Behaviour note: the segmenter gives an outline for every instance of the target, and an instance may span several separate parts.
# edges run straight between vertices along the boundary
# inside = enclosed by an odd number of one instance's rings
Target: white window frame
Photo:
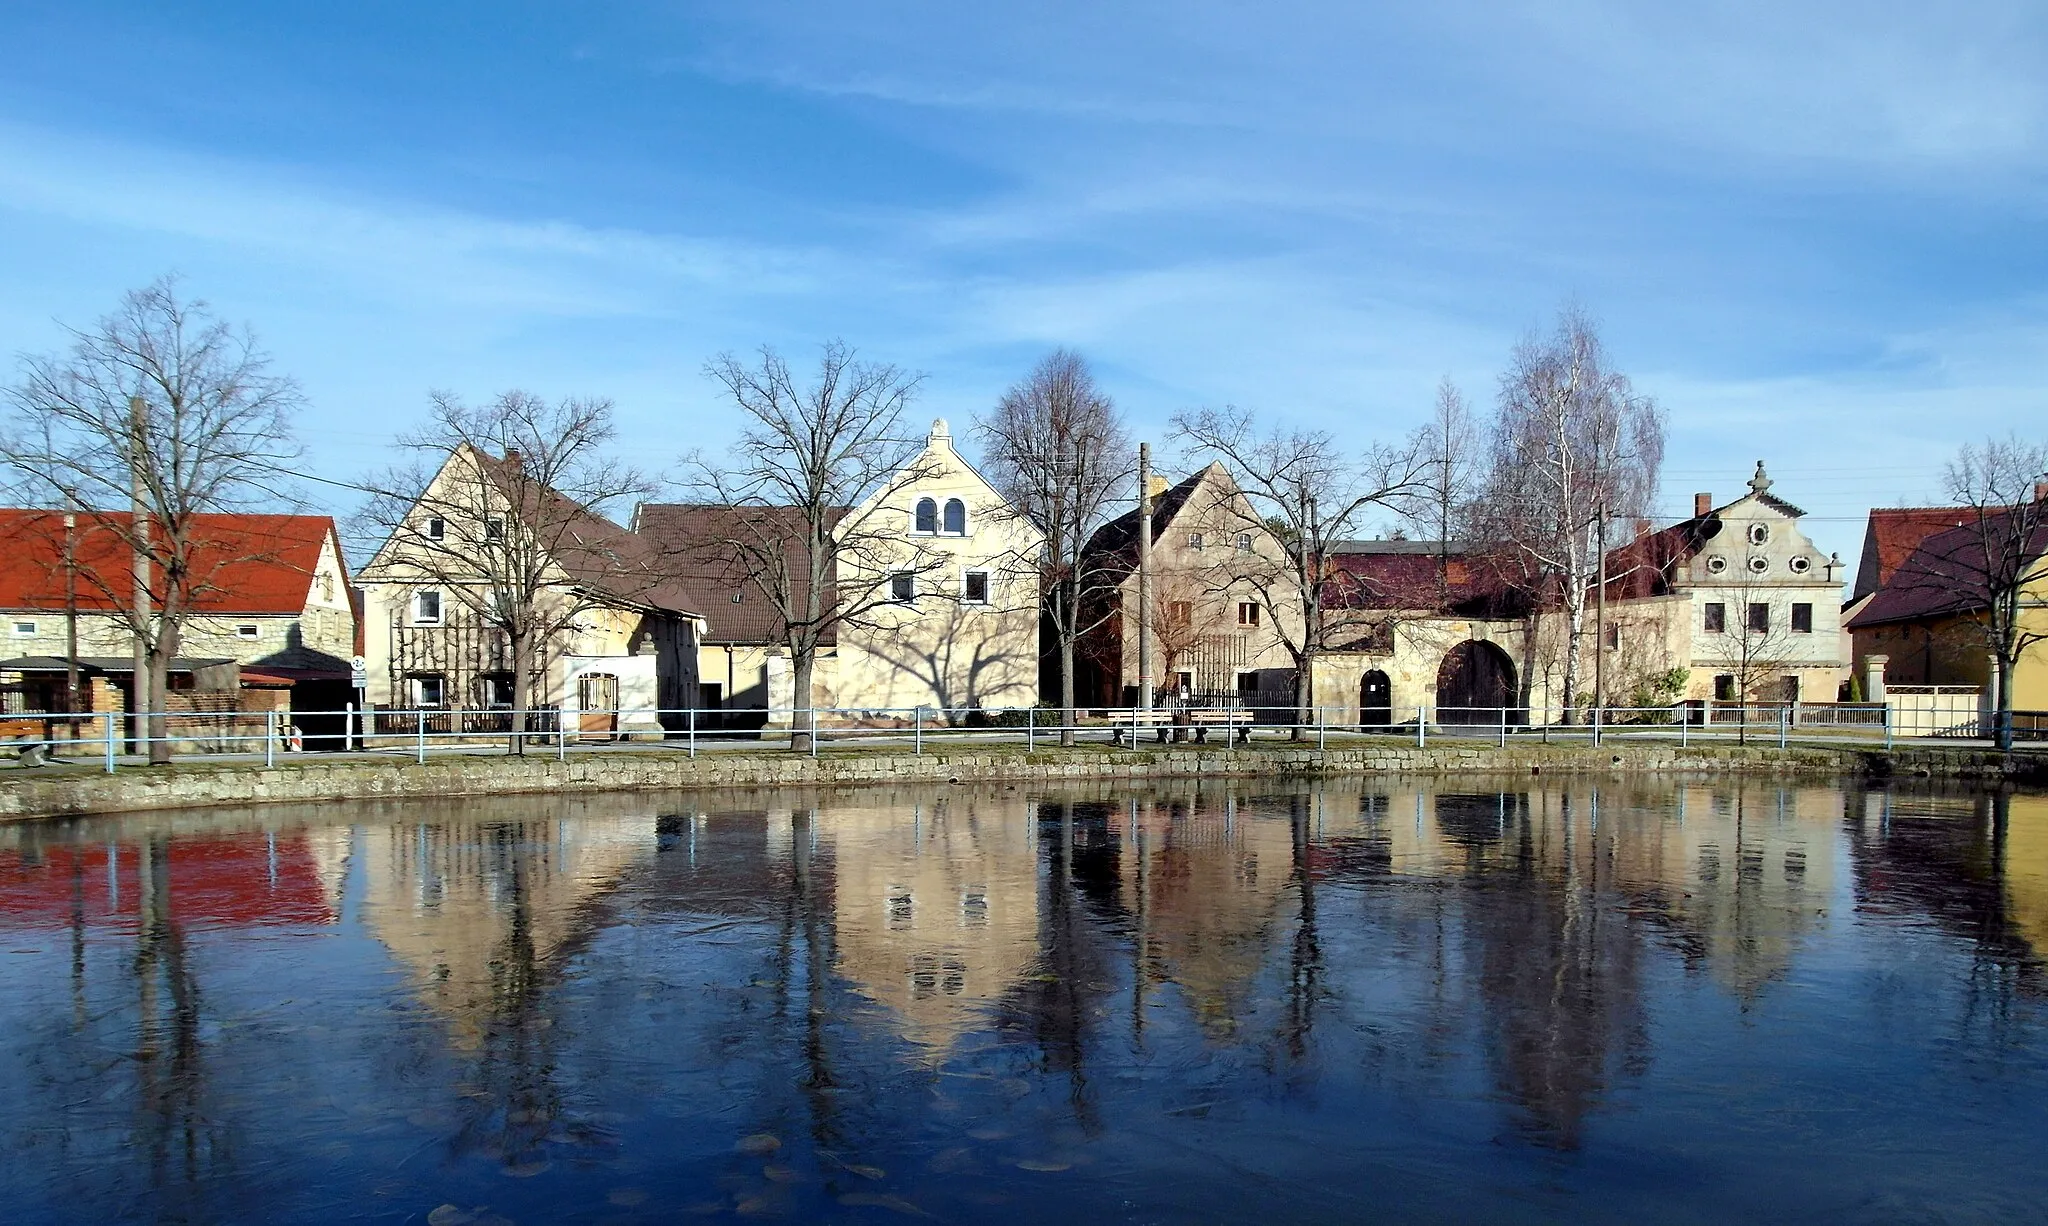
[[[947,536],[966,537],[972,535],[972,523],[970,511],[964,499],[955,497],[949,497],[941,502],[939,507],[938,534]],[[961,527],[956,531],[947,526],[947,511],[955,504],[959,505]]]
[[[491,516],[483,520],[484,536],[485,540],[502,540],[505,532],[505,521],[503,517]]]
[[[963,603],[980,606],[989,604],[992,592],[992,580],[990,572],[984,568],[973,568],[962,571],[961,596]],[[970,594],[970,582],[973,576],[978,576],[982,579],[983,595],[977,599]]]
[[[1205,534],[1201,532],[1191,532],[1188,537],[1187,547],[1191,550],[1196,551],[1204,550],[1206,546]]]
[[[448,686],[446,675],[439,673],[407,674],[404,678],[407,702],[413,710],[439,710],[447,708]],[[433,681],[440,689],[438,701],[431,703],[424,700],[424,686],[427,681]]]
[[[444,517],[438,516],[431,516],[426,519],[422,527],[422,534],[425,539],[438,542],[444,540],[446,535],[446,522]]]
[[[890,601],[897,604],[910,604],[915,602],[917,595],[916,573],[911,571],[895,571],[889,575]],[[907,595],[899,593],[899,582],[907,589]]]
[[[439,588],[422,588],[414,591],[409,600],[409,622],[415,626],[439,626],[445,624],[446,597]],[[431,618],[422,613],[422,600],[428,596],[433,596],[435,611]]]
[[[39,622],[32,619],[15,619],[12,624],[12,632],[14,637],[24,638],[39,635]]]
[[[261,636],[261,628],[259,624],[237,624],[235,628],[236,637],[246,640],[258,640]]]
[[[1237,604],[1237,625],[1242,628],[1258,628],[1261,624],[1262,615],[1261,606],[1255,601],[1242,601]]]

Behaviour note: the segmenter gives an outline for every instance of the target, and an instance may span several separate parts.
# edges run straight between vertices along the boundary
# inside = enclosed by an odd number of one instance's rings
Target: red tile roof
[[[1987,561],[1986,539],[1992,543],[1991,554],[1999,553],[1999,541],[2017,542],[2017,527],[2008,528],[2009,512],[1991,515],[1981,524],[1974,519],[1975,512],[1966,508],[1957,513],[1971,517],[1968,523],[1927,536],[1848,623],[1851,630],[1886,624],[1942,619],[1988,608],[1990,587],[1987,571],[2013,566],[2013,561]],[[2038,559],[2048,548],[2048,520],[2034,524],[2026,544],[2025,558]],[[2006,574],[2021,573],[2007,568]]]
[[[190,569],[195,578],[194,611],[205,614],[295,615],[305,610],[323,542],[334,540],[337,560],[341,555],[332,517],[259,514],[201,514],[194,517],[196,547]],[[65,608],[65,534],[62,511],[0,508],[0,610],[55,611]],[[131,590],[128,529],[131,519],[127,512],[81,512],[77,514],[77,602],[82,611],[103,611],[125,605]]]
[[[1870,511],[1862,553],[1854,586],[1850,598],[1852,602],[1877,591],[1890,582],[1893,576],[1923,542],[1936,533],[1964,525],[1975,517],[1970,508],[1937,507],[1933,508],[1878,508]]]

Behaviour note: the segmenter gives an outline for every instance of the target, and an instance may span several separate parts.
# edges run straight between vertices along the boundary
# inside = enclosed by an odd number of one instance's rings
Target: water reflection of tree
[[[2022,999],[2048,997],[2048,967],[2020,911],[2034,891],[2039,870],[2030,857],[2016,866],[2012,855],[2014,795],[2007,790],[1988,793],[1849,793],[1845,798],[1845,822],[1859,907],[1882,913],[1922,915],[1968,946],[1971,961],[1957,1021],[1960,1041],[1956,1049],[1978,1059],[1997,1059],[2012,1048],[2026,1023],[2018,1006]],[[2029,824],[2023,827],[2031,839],[2042,834]]]
[[[200,1104],[205,1083],[200,1036],[201,992],[183,928],[173,912],[168,847],[164,839],[152,838],[139,843],[138,885],[141,893],[133,973],[138,1000],[136,1060],[140,1148],[149,1158],[153,1186],[162,1188],[175,1177],[189,1184],[200,1179],[205,1161],[215,1156],[217,1134]]]
[[[1618,1061],[1625,1070],[1637,1070],[1647,1061],[1648,1039],[1643,1003],[1643,961],[1639,935],[1616,909],[1607,873],[1613,860],[1613,825],[1595,825],[1598,797],[1578,798],[1568,791],[1556,796],[1556,814],[1543,813],[1552,797],[1545,796],[1535,812],[1523,805],[1504,823],[1505,846],[1468,892],[1464,930],[1472,952],[1494,1071],[1502,1093],[1523,1107],[1527,1132],[1537,1142],[1566,1150],[1580,1146],[1585,1119],[1606,1093]],[[1560,858],[1548,862],[1540,853],[1538,824],[1547,817],[1563,836]]]
[[[1024,1019],[1044,1071],[1065,1076],[1070,1109],[1082,1130],[1092,1136],[1101,1126],[1098,1096],[1089,1079],[1089,1055],[1101,999],[1106,997],[1114,976],[1110,953],[1090,913],[1083,881],[1093,881],[1098,902],[1106,856],[1114,863],[1110,823],[1116,809],[1107,803],[1064,800],[1038,802],[1035,812],[1046,862],[1039,913],[1043,972],[1018,987],[1016,1012]],[[1077,866],[1095,870],[1084,874]]]

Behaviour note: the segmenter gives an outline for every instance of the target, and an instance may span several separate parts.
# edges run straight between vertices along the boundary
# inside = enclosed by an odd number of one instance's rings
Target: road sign
[[[361,689],[367,687],[367,662],[365,656],[356,655],[351,658],[351,684],[353,688]]]

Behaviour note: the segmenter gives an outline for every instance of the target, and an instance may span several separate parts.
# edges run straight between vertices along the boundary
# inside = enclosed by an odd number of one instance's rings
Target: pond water
[[[1521,780],[1506,784],[1351,781],[1297,789],[1242,782],[1064,793],[998,785],[807,794],[537,798],[162,815],[0,828],[0,1201],[7,1221],[631,1222],[728,1215],[859,1221],[2022,1221],[2048,1217],[2047,797],[1765,783]]]

